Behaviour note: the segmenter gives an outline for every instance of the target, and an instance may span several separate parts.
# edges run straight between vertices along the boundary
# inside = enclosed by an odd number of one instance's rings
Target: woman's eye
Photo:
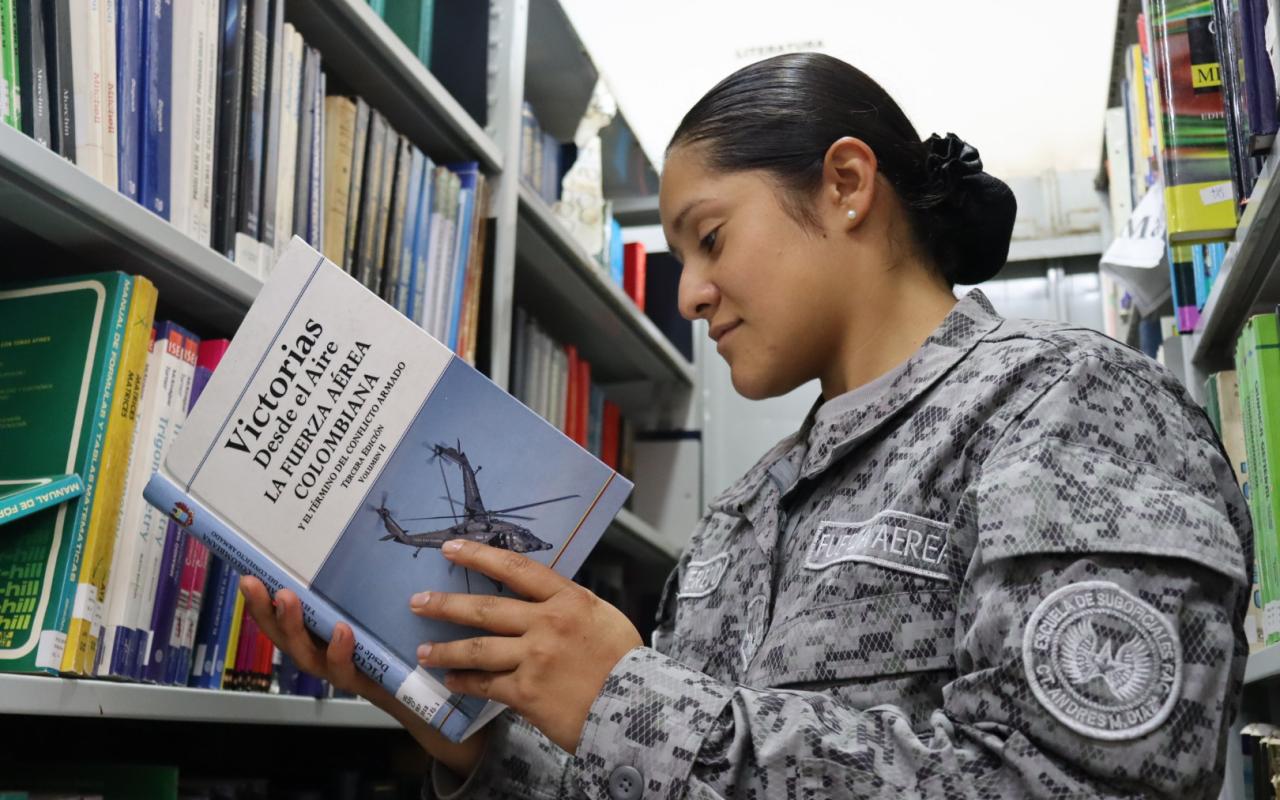
[[[719,228],[713,230],[700,240],[700,247],[706,252],[710,253],[716,244]]]

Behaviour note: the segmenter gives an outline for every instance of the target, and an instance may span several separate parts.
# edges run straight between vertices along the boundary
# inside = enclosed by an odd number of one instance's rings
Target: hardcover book
[[[84,490],[84,483],[75,473],[57,476],[15,479],[0,479],[0,526],[41,510],[80,496]]]
[[[420,590],[504,594],[510,591],[479,574],[451,567],[438,550],[447,540],[466,539],[525,554],[565,575],[573,575],[630,493],[631,483],[565,437],[305,243],[295,238],[277,265],[145,495],[238,571],[259,577],[273,592],[286,586],[302,598],[306,624],[326,640],[339,620],[350,622],[356,638],[356,664],[451,740],[460,740],[498,713],[500,706],[446,691],[440,672],[416,666],[417,645],[474,635],[476,631],[418,617],[409,610],[409,596]]]

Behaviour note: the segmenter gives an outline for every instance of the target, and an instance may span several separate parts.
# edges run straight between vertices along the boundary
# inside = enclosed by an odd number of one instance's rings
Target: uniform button
[[[641,797],[643,790],[643,779],[641,773],[635,768],[631,766],[624,766],[614,769],[609,778],[608,784],[610,797],[614,800],[635,800]]]

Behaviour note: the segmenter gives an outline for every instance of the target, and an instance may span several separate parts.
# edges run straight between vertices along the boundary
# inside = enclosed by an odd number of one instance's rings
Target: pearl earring
[[[855,220],[857,216],[857,212],[854,208],[847,211],[847,216],[850,221]]]

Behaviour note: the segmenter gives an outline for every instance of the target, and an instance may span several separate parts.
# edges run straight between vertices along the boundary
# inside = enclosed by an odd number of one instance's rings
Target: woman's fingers
[[[518,594],[535,601],[542,601],[549,598],[571,581],[550,568],[519,553],[464,540],[453,540],[443,545],[442,554],[453,563],[479,572],[504,585]]]
[[[277,645],[292,658],[303,671],[322,677],[326,675],[326,659],[323,644],[319,644],[303,623],[301,603],[294,593],[286,589],[278,591],[275,599],[277,623],[284,641],[277,641]]]
[[[259,627],[272,641],[277,646],[282,646],[285,640],[276,617],[272,600],[264,584],[256,578],[249,576],[243,576],[240,580],[240,588],[245,598],[245,607]]]
[[[411,597],[411,609],[417,615],[482,629],[506,636],[520,635],[528,629],[533,605],[523,601],[491,595],[476,595],[433,592],[423,592]]]
[[[424,667],[457,670],[478,670],[492,673],[512,671],[518,667],[523,659],[523,644],[520,639],[508,637],[475,637],[467,639],[422,645],[418,650],[419,663]]]

